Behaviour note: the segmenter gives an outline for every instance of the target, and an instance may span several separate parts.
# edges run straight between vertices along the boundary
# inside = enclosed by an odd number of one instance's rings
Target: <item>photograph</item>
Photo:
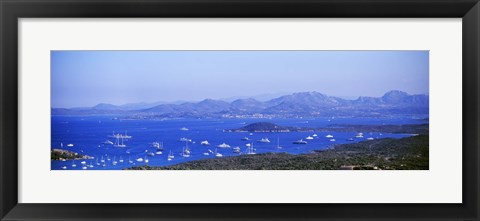
[[[51,170],[429,170],[429,50],[424,50],[255,50],[130,50],[52,50],[50,56]]]

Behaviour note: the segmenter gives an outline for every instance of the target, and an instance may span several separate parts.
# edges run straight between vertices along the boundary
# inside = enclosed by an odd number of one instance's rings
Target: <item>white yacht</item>
[[[139,162],[143,162],[145,160],[142,158],[137,158],[136,161]]]
[[[333,139],[330,139],[331,142],[335,142],[336,140],[332,138]]]
[[[374,138],[372,137],[370,137],[365,140],[374,140]]]
[[[231,146],[225,143],[223,143],[219,145],[216,147],[223,148],[230,148]]]
[[[330,134],[329,134],[324,137],[328,138],[333,138],[334,136]]]
[[[311,136],[308,136],[304,139],[308,140],[312,140],[315,139]]]
[[[263,138],[259,140],[258,141],[258,142],[263,143],[270,143],[269,139],[267,138]]]
[[[205,141],[201,141],[201,145],[208,146],[211,144],[207,141],[209,140],[203,140]]]
[[[313,134],[312,137],[318,137],[318,135],[317,134]]]
[[[73,147],[75,145],[71,144],[67,144],[67,147]]]
[[[111,145],[115,144],[111,141],[109,140],[107,140],[103,142],[105,143],[103,144]]]
[[[359,138],[363,138],[363,133],[356,133],[358,134],[354,137]]]
[[[307,142],[305,141],[302,140],[304,139],[299,139],[301,140],[294,141],[293,144],[307,144]]]
[[[235,147],[232,149],[234,153],[241,153],[241,151],[240,147],[236,146],[238,147]]]
[[[251,139],[247,137],[243,137],[245,138],[241,138],[241,140],[245,141],[249,141]]]
[[[181,142],[192,142],[192,140],[184,137],[183,137],[178,140]]]
[[[183,128],[180,128],[180,130],[184,131],[188,131],[189,129],[185,127],[181,127]]]
[[[62,169],[67,169],[67,166],[63,166]]]

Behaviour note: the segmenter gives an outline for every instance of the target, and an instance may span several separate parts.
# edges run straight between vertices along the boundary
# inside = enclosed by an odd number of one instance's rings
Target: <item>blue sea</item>
[[[311,132],[268,133],[246,133],[223,132],[224,129],[236,129],[255,122],[269,122],[284,126],[317,127],[322,127],[334,124],[343,124],[378,125],[387,124],[392,125],[429,123],[423,118],[428,116],[384,118],[326,118],[304,119],[179,119],[157,120],[120,120],[110,116],[51,116],[52,127],[51,148],[63,149],[94,157],[94,159],[82,160],[51,161],[51,170],[82,170],[82,161],[87,165],[93,165],[85,170],[118,170],[131,167],[144,165],[157,166],[177,164],[189,161],[216,157],[210,153],[216,151],[225,157],[240,155],[233,152],[232,147],[240,147],[243,154],[246,150],[246,143],[252,143],[256,153],[279,152],[286,152],[292,154],[308,153],[312,151],[330,148],[336,144],[359,142],[371,137],[375,139],[384,138],[402,138],[412,135],[406,134],[372,133],[364,133],[364,138],[354,138],[356,133],[332,132],[315,132],[318,136],[311,140],[304,139],[315,134]],[[115,142],[116,138],[111,138],[112,133],[127,134],[133,138],[123,140],[126,147],[119,147],[103,143],[108,140]],[[191,139],[188,145],[191,152],[190,157],[182,157],[181,153],[187,142],[178,141],[183,137]],[[161,154],[147,155],[158,151],[152,145],[153,141],[163,143],[164,150]],[[293,144],[292,142],[300,139],[304,140],[309,143],[304,145]],[[216,148],[218,144],[227,143],[231,148]],[[260,143],[256,141],[267,137],[271,143]],[[211,146],[206,146],[199,144],[207,139]],[[167,160],[170,150],[175,157],[171,160]],[[136,161],[139,158],[148,159],[148,163]],[[331,141],[326,135],[333,135],[335,141]],[[251,141],[242,141],[243,137],[248,137]],[[346,140],[353,137],[355,141]],[[101,163],[102,157],[106,164]],[[118,164],[113,165],[114,159]],[[180,130],[185,127],[189,130]],[[203,154],[209,152],[208,156]],[[119,162],[122,158],[124,162]],[[77,167],[72,167],[73,163]]]

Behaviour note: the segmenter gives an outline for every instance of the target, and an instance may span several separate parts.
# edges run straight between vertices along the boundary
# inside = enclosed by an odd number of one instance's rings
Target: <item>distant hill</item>
[[[162,103],[150,104],[140,103],[116,106],[116,105],[102,103],[90,108],[52,108],[52,115],[77,115],[122,114],[141,118],[152,117],[168,118],[177,117],[184,117],[201,118],[205,117],[228,118],[267,117],[318,117],[322,116],[326,117],[335,116],[384,116],[404,114],[428,114],[429,108],[429,95],[411,95],[405,92],[394,90],[388,92],[381,97],[360,97],[354,100],[349,100],[327,95],[317,92],[302,92],[278,97],[264,102],[251,98],[247,98],[237,99],[231,102],[219,100],[208,99],[198,102],[186,102],[178,104],[166,104]]]

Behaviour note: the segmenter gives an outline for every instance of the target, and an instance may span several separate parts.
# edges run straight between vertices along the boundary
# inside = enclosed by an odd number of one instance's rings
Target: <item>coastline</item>
[[[312,153],[295,155],[286,153],[268,153],[252,155],[244,155],[219,158],[197,160],[168,166],[144,166],[127,168],[126,170],[429,170],[429,135],[420,135],[410,137],[398,139],[387,138],[356,143],[335,145],[332,149],[312,151]]]

